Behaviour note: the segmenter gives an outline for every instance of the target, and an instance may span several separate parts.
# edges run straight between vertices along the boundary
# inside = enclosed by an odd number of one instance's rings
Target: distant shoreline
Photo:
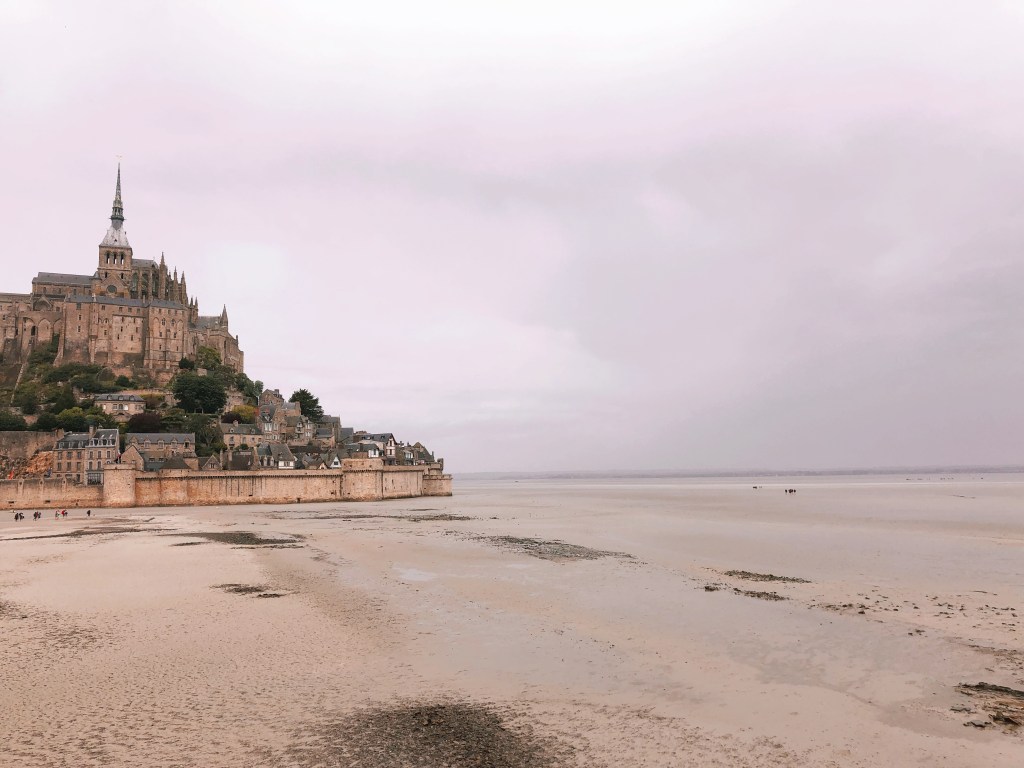
[[[1024,473],[1024,466],[1012,465],[990,466],[948,466],[856,468],[811,470],[803,469],[776,470],[764,469],[730,470],[616,470],[582,471],[512,472],[465,472],[452,474],[456,479],[468,481],[478,480],[598,480],[621,479],[722,479],[757,478],[900,476],[987,474],[1005,474]]]

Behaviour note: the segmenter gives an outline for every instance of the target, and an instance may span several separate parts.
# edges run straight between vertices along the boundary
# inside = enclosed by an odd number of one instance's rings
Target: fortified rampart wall
[[[0,481],[0,506],[9,509],[39,509],[103,507],[103,486],[78,484],[61,479],[20,479]]]
[[[30,480],[0,481],[0,508],[15,509],[58,507],[121,507],[176,506],[343,501],[367,501],[425,496],[451,495],[451,477],[432,469],[425,473],[423,467],[382,467],[378,459],[363,462],[347,462],[343,470],[268,470],[237,472],[219,472],[178,470],[156,473],[141,472],[128,465],[109,465],[105,467],[103,485],[85,486],[58,480]]]

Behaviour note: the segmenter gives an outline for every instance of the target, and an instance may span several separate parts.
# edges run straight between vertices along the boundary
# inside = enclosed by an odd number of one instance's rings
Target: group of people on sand
[[[55,510],[55,519],[67,518],[68,513],[66,509]],[[14,521],[20,521],[25,519],[25,514],[21,512],[16,512],[14,516]],[[40,520],[43,516],[43,512],[39,511],[35,511],[33,514],[33,520]],[[91,510],[86,510],[86,517],[91,517]]]

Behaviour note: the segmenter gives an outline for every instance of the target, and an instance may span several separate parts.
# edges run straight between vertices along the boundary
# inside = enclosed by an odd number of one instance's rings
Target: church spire
[[[102,249],[100,257],[101,264],[108,266],[113,263],[111,260],[115,253],[104,250],[112,247],[131,251],[131,247],[127,239],[126,233],[123,227],[124,217],[121,188],[120,164],[118,164],[117,178],[110,220],[110,225],[104,238],[100,245]]]
[[[115,193],[112,209],[111,220],[123,222],[124,220],[122,199],[121,192],[121,180],[120,163],[118,163],[117,177]]]

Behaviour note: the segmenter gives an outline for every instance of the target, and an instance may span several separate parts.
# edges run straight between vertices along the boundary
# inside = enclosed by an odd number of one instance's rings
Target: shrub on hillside
[[[25,420],[22,416],[6,411],[0,411],[0,431],[23,431],[27,429],[27,425]]]

